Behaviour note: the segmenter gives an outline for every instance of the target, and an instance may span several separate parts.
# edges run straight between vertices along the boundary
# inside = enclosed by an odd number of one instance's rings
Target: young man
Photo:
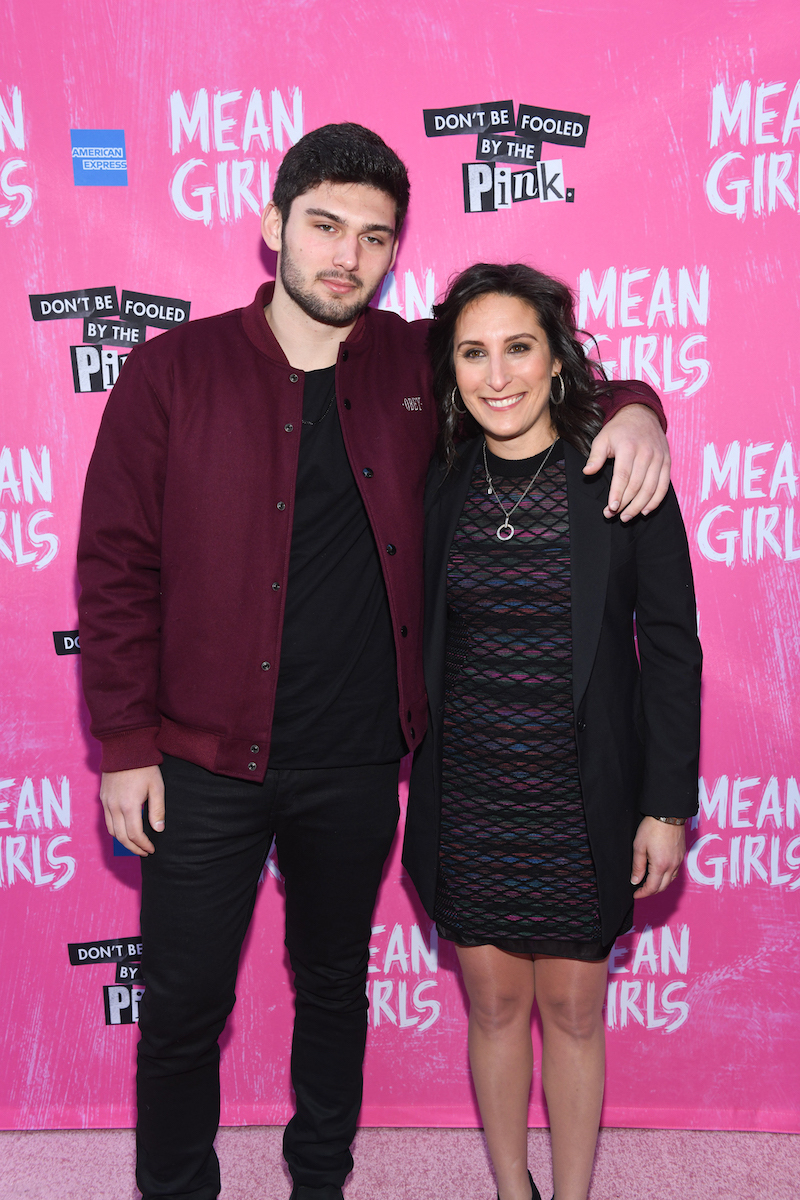
[[[340,1200],[361,1100],[361,1069],[366,1033],[365,983],[372,909],[396,824],[398,762],[425,734],[426,702],[421,668],[423,487],[437,426],[424,347],[426,326],[366,307],[393,263],[409,194],[405,167],[374,132],[347,123],[312,131],[287,153],[263,220],[264,239],[279,254],[277,283],[261,286],[252,305],[173,330],[133,352],[109,400],[88,473],[79,554],[84,688],[104,757],[101,791],[109,832],[142,858],[143,1001],[140,1008],[138,1182],[145,1198],[214,1200],[221,1184],[213,1142],[219,1118],[218,1039],[232,1006],[239,955],[255,901],[257,881],[274,834],[286,887],[286,940],[295,974],[296,1010],[291,1067],[297,1107],[283,1141],[297,1200]],[[612,495],[631,514],[658,502],[667,484],[666,443],[656,418],[639,404],[615,417],[597,440],[594,467],[615,453],[620,477]],[[647,389],[634,384],[620,405],[647,397]]]

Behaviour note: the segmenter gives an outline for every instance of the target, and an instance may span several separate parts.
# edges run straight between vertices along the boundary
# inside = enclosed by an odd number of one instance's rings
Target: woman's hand
[[[664,891],[676,877],[686,851],[685,838],[685,826],[665,824],[654,817],[645,816],[639,825],[633,847],[633,864],[631,883],[642,884],[634,894],[635,900]]]
[[[610,517],[618,514],[624,523],[640,513],[646,514],[658,507],[666,495],[670,476],[670,455],[668,443],[657,417],[651,409],[641,404],[630,404],[621,409],[600,431],[594,439],[584,473],[593,474],[600,470],[608,458],[614,458],[614,467],[608,503],[603,515]]]

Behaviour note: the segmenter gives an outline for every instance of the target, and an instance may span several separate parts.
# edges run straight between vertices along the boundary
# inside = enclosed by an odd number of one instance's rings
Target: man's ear
[[[394,240],[392,250],[391,260],[387,269],[387,273],[392,270],[397,256],[399,245],[399,235]]]
[[[282,219],[280,211],[271,200],[264,210],[262,216],[261,227],[263,240],[271,250],[280,251],[281,247]]]

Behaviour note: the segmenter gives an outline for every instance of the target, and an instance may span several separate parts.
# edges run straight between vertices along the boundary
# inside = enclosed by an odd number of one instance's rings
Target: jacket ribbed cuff
[[[154,726],[106,736],[101,738],[102,752],[101,770],[107,773],[133,769],[160,764],[163,760],[163,756],[156,746],[156,740],[160,727]]]

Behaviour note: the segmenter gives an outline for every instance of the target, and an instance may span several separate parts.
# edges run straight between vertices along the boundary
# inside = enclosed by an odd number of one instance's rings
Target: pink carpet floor
[[[595,1200],[797,1200],[800,1196],[800,1135],[679,1131],[605,1130],[601,1133],[590,1196]],[[494,1200],[495,1193],[481,1133],[473,1130],[367,1129],[360,1131],[354,1149],[356,1167],[345,1188],[345,1200]],[[0,1133],[0,1200],[139,1200],[133,1180],[133,1134],[128,1130]],[[221,1129],[217,1145],[223,1173],[222,1200],[288,1200],[290,1185],[281,1157],[281,1129],[269,1128]],[[549,1143],[547,1133],[537,1130],[529,1134],[529,1163],[543,1197],[550,1198]]]

